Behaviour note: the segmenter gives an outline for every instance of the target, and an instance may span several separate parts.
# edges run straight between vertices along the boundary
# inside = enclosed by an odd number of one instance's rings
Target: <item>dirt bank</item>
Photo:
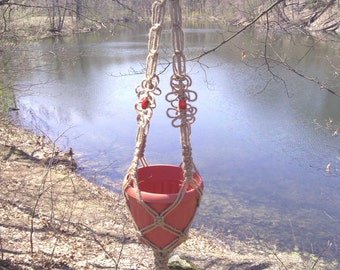
[[[112,192],[91,183],[74,172],[74,164],[69,153],[61,153],[53,143],[15,126],[3,118],[0,122],[0,269],[149,269],[153,268],[153,255],[150,249],[138,243],[121,195]],[[187,258],[201,269],[314,269],[336,269],[338,265],[332,264],[326,265],[324,261],[312,256],[302,256],[297,253],[283,253],[270,246],[257,243],[244,243],[231,238],[225,243],[211,233],[202,230],[191,230],[190,239],[173,252]]]

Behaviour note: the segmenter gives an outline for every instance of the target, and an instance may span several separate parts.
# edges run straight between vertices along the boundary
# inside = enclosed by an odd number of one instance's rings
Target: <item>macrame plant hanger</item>
[[[169,257],[174,248],[178,246],[187,239],[189,229],[203,193],[203,182],[193,162],[190,138],[191,132],[191,125],[195,120],[197,109],[190,103],[197,100],[197,93],[190,89],[192,81],[186,72],[186,61],[184,53],[184,36],[182,28],[182,15],[179,0],[169,0],[172,29],[173,64],[173,74],[170,80],[171,92],[166,95],[166,100],[170,103],[170,107],[167,111],[167,115],[171,120],[172,126],[180,129],[180,133],[182,149],[182,160],[180,166],[170,165],[148,165],[144,155],[148,133],[153,112],[156,107],[156,96],[162,93],[158,87],[159,77],[156,72],[161,34],[164,20],[166,0],[155,0],[152,6],[152,25],[149,32],[148,53],[146,61],[146,72],[145,77],[135,90],[138,98],[135,108],[137,115],[138,130],[136,138],[136,144],[133,159],[123,182],[123,192],[136,229],[141,242],[151,247],[155,253],[155,270],[166,270]]]

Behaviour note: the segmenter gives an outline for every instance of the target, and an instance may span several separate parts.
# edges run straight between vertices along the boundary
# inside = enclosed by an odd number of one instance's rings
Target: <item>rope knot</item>
[[[157,226],[164,226],[165,224],[164,217],[162,216],[156,216],[155,219],[154,224]]]
[[[184,242],[185,241],[189,238],[188,237],[187,233],[183,232],[178,236],[179,241],[183,242],[182,241]]]

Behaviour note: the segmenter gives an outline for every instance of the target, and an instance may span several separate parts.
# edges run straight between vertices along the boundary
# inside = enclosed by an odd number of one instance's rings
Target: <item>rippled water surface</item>
[[[193,88],[199,94],[197,119],[192,128],[192,143],[195,162],[205,182],[205,195],[195,222],[196,226],[204,225],[224,234],[232,234],[244,239],[251,237],[262,239],[286,249],[296,248],[320,254],[330,240],[334,244],[328,252],[332,257],[340,255],[340,136],[335,136],[340,124],[340,98],[324,90],[320,90],[320,86],[277,66],[274,62],[270,62],[271,71],[277,75],[272,76],[260,55],[264,49],[264,33],[251,31],[242,35],[215,52],[205,56],[198,62],[192,61],[187,64],[188,72],[193,80]],[[118,188],[132,158],[136,129],[136,114],[133,107],[137,99],[133,90],[143,77],[143,72],[147,50],[147,29],[129,29],[111,35],[104,33],[96,33],[46,40],[33,44],[29,52],[33,71],[18,83],[31,86],[28,91],[18,93],[19,116],[26,125],[44,132],[65,149],[72,147],[81,168],[80,172],[100,184],[112,183]],[[328,81],[330,87],[340,95],[340,85],[334,68],[340,67],[340,59],[333,56],[335,51],[339,51],[339,42],[332,44],[320,41],[313,48],[309,47],[313,40],[304,36],[294,37],[282,35],[272,35],[269,56],[279,55],[298,70],[321,81]],[[158,106],[154,115],[147,147],[147,158],[150,163],[180,164],[179,131],[171,126],[165,114],[167,106],[163,96],[169,91],[169,79],[172,69],[166,65],[171,58],[170,32],[164,30],[159,68],[163,93],[158,99]],[[229,35],[228,31],[211,27],[207,29],[185,28],[186,52],[188,59],[212,48]],[[241,61],[242,51],[246,52],[246,58]],[[331,170],[326,172],[329,163]]]

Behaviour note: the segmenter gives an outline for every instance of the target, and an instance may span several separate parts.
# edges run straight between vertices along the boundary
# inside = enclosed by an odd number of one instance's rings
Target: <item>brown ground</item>
[[[14,126],[0,117],[0,270],[9,269],[153,269],[153,255],[150,249],[138,243],[135,233],[127,213],[122,196],[95,185],[73,172],[71,159],[67,154],[59,153],[57,148],[52,143]],[[203,229],[199,230],[191,230],[190,239],[175,250],[175,254],[186,257],[201,269],[246,269],[250,270],[273,269],[339,269],[337,264],[326,265],[322,260],[312,256],[302,256],[297,253],[283,253],[270,246],[257,243],[244,243],[231,238],[225,243]]]

